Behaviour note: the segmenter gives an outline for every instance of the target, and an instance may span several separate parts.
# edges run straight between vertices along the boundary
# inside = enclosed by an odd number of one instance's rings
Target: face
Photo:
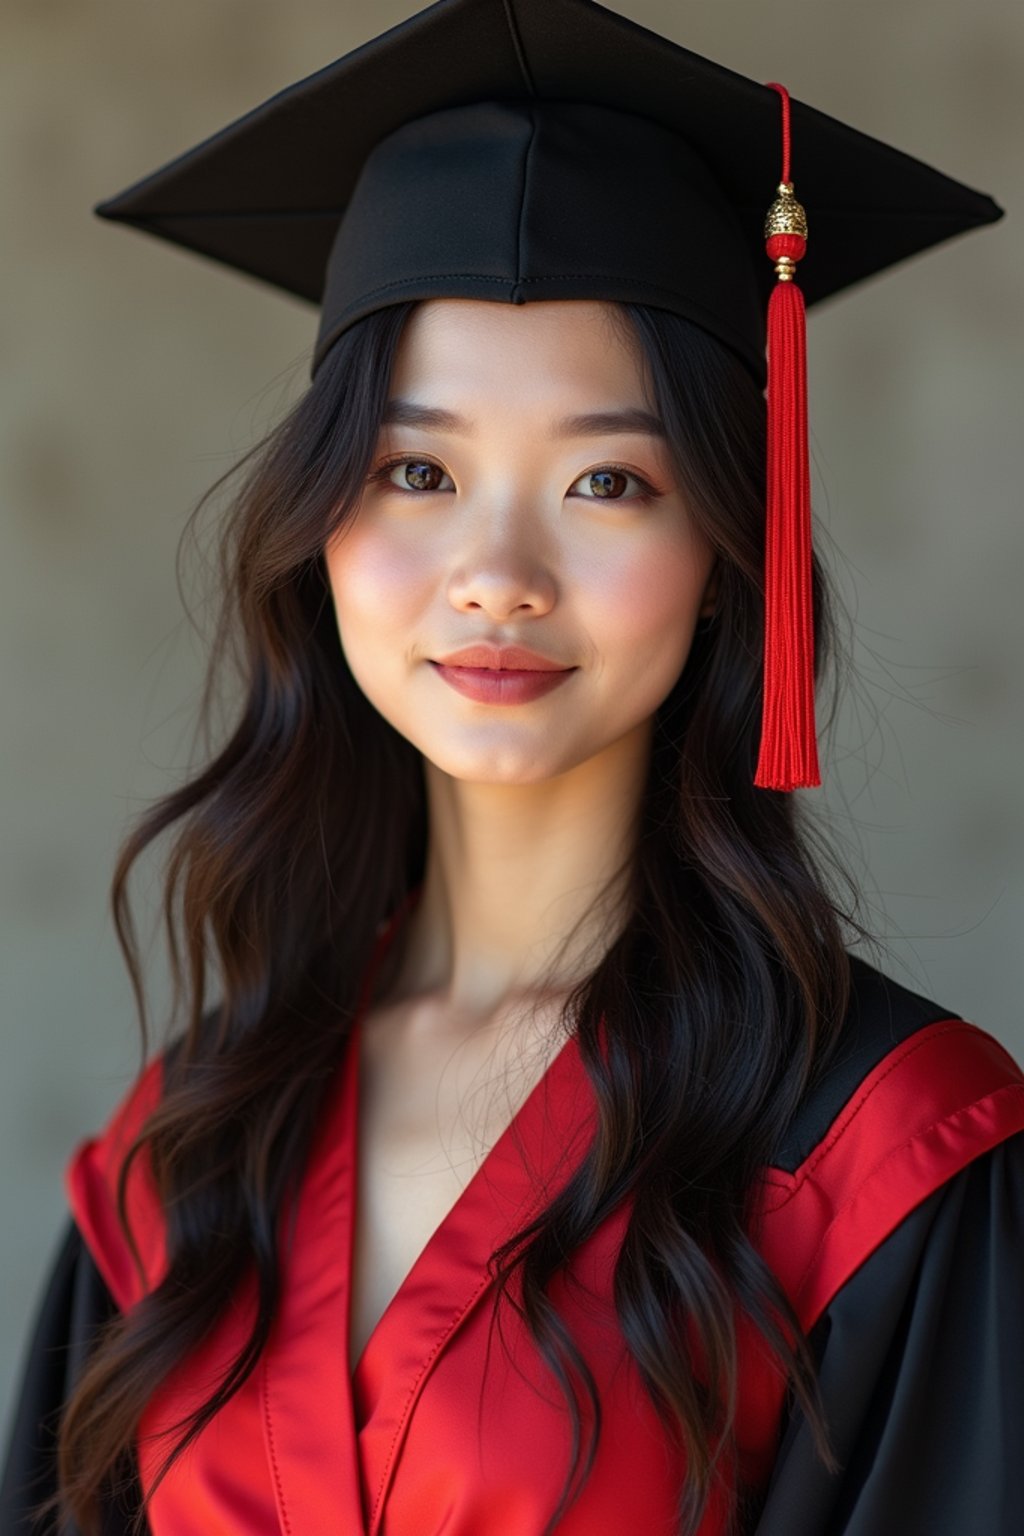
[[[350,519],[324,549],[342,648],[356,681],[375,708],[437,768],[459,780],[525,784],[561,775],[614,749],[630,733],[649,734],[653,714],[673,687],[687,659],[697,618],[714,607],[714,553],[693,526],[663,438],[638,420],[591,424],[567,418],[654,411],[643,390],[639,355],[614,322],[610,306],[596,301],[546,301],[517,305],[479,300],[444,299],[424,302],[412,313],[399,345],[389,395],[391,420],[381,429],[372,474]],[[547,691],[487,672],[472,695],[463,690],[466,673],[439,670],[438,659],[477,643],[528,648],[564,670]],[[414,422],[413,407],[458,418]]]

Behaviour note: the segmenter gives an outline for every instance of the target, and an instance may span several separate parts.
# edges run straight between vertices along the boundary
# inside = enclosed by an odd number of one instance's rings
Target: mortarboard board
[[[126,222],[267,281],[321,306],[312,372],[346,328],[372,310],[413,299],[467,297],[517,303],[569,297],[642,302],[681,313],[730,348],[767,389],[769,426],[766,510],[765,679],[758,786],[783,790],[820,783],[814,726],[809,496],[803,308],[943,240],[1002,216],[993,199],[769,86],[749,80],[590,0],[440,0],[273,97],[94,210],[103,217]],[[790,140],[802,204],[795,204],[789,173]]]

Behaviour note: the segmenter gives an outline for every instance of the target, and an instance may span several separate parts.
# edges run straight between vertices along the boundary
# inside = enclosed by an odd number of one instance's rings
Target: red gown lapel
[[[569,1037],[422,1251],[380,1318],[353,1372],[348,1356],[349,1312],[358,1176],[358,1077],[360,1010],[311,1155],[285,1265],[282,1306],[263,1361],[264,1430],[282,1533],[333,1529],[377,1535],[388,1488],[412,1410],[442,1349],[490,1288],[486,1262],[493,1249],[516,1230],[567,1181],[593,1131],[593,1098],[574,1037]],[[391,926],[378,946],[363,993],[369,992],[373,971],[395,928]]]
[[[427,1243],[370,1336],[354,1374],[360,1454],[369,1536],[377,1534],[386,1495],[410,1416],[437,1360],[454,1334],[491,1288],[486,1263],[494,1248],[522,1226],[561,1188],[582,1156],[594,1128],[592,1097],[581,1097],[589,1088],[575,1038],[569,1038]],[[348,1117],[344,1133],[350,1141],[355,1135],[355,1115]]]
[[[364,1531],[355,1427],[346,1348],[347,1284],[354,1170],[347,1138],[337,1136],[340,1120],[348,1110],[350,1075],[345,1069],[333,1086],[327,1114],[315,1141],[301,1191],[291,1243],[283,1259],[281,1305],[261,1364],[264,1442],[272,1476],[281,1532]]]

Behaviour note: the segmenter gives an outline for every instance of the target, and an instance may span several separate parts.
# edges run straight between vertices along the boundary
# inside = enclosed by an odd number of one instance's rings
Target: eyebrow
[[[667,436],[663,422],[650,412],[639,408],[630,408],[617,411],[586,413],[564,417],[553,424],[552,435],[558,438],[605,435],[620,433],[640,434],[663,438]],[[400,398],[392,398],[385,407],[381,423],[414,426],[437,431],[473,435],[472,423],[455,413],[445,409],[423,405]]]

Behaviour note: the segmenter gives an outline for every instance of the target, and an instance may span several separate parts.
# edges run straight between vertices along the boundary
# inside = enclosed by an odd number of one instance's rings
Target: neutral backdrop
[[[202,675],[205,638],[187,622],[174,567],[179,536],[196,498],[302,391],[316,322],[311,308],[193,255],[92,217],[90,208],[288,84],[420,9],[404,0],[7,0],[0,16],[0,265],[0,452],[2,737],[0,1223],[3,1230],[0,1407],[8,1410],[38,1292],[66,1212],[62,1172],[76,1142],[99,1127],[139,1066],[136,1011],[109,915],[108,888],[116,849],[131,820],[182,778]],[[1016,967],[1023,941],[1024,521],[1021,516],[1024,10],[1016,0],[771,0],[619,0],[615,9],[754,79],[783,81],[795,95],[997,197],[1006,219],[934,250],[814,312],[809,339],[816,538],[847,602],[857,675],[822,763],[823,788],[804,792],[863,887],[870,920],[890,946],[889,974],[987,1029],[1024,1060],[1024,1025]],[[148,973],[157,1019],[167,980],[158,936],[149,949]],[[141,916],[153,909],[157,868],[135,885]]]

